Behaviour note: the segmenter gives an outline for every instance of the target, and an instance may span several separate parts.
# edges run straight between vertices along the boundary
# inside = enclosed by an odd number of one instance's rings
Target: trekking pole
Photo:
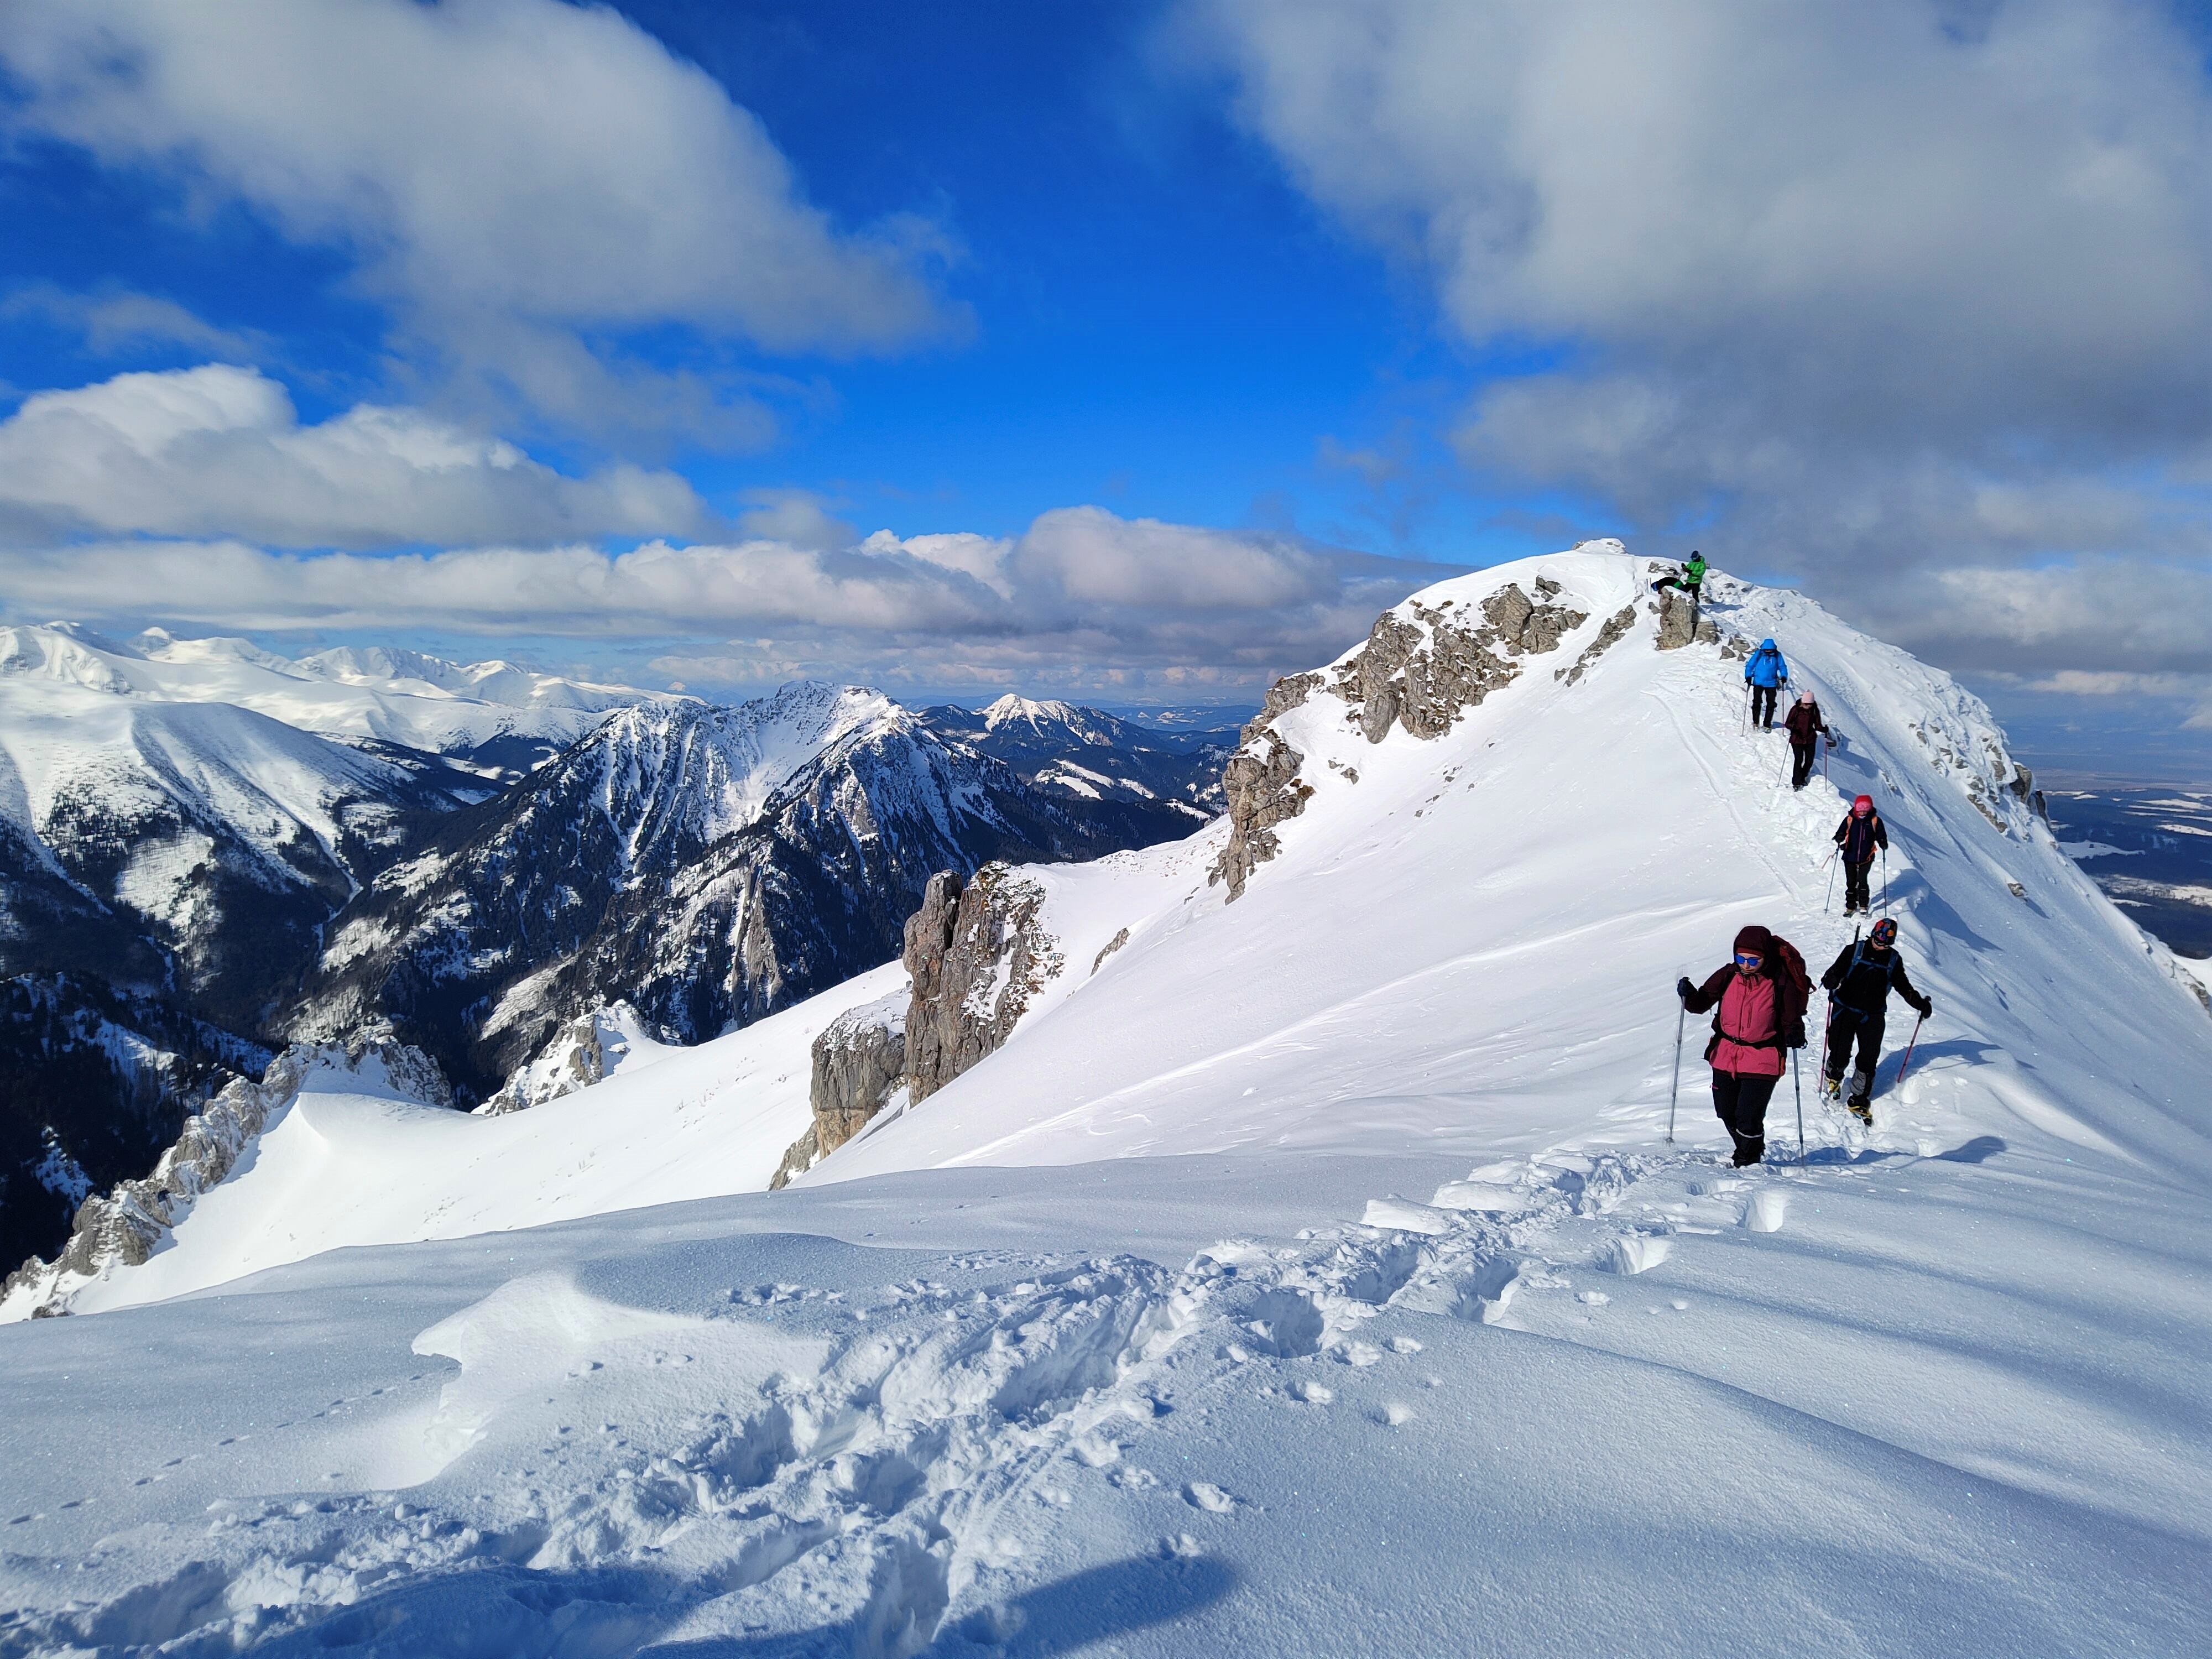
[[[1828,914],[1832,895],[1832,888],[1837,860],[1836,853],[1832,852],[1826,861],[1828,866],[1828,878],[1824,895],[1823,915]]]
[[[1740,735],[1748,735],[1750,729],[1750,720],[1752,700],[1752,687],[1747,677],[1745,682],[1745,702],[1743,706],[1743,722]]]
[[[1670,1085],[1669,1115],[1666,1140],[1668,1145],[1674,1144],[1676,1108],[1679,1088],[1680,1063],[1687,1005],[1678,998],[1678,1025],[1672,1081]]]
[[[1893,1089],[1900,1089],[1908,1070],[1918,1033],[1925,1016],[1916,1017],[1916,1023],[1897,1078],[1893,1085]]]
[[[1802,1093],[1796,1051],[1793,1049],[1790,1053],[1791,1070],[1793,1090],[1796,1098],[1801,1168],[1805,1165],[1807,1159],[1802,1111]]]
[[[1888,881],[1887,862],[1887,848],[1885,844],[1881,848],[1882,878],[1881,913],[1885,917],[1888,915],[1887,905],[1887,891]]]

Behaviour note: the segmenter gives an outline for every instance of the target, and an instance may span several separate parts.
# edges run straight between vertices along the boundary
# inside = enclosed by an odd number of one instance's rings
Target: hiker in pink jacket
[[[1685,976],[1677,982],[1678,994],[1691,1014],[1714,1008],[1714,1036],[1705,1054],[1711,1066],[1714,1109],[1735,1142],[1734,1163],[1738,1168],[1760,1162],[1765,1150],[1764,1117],[1773,1091],[1787,1067],[1787,1050],[1805,1045],[1804,1012],[1809,999],[1810,980],[1795,948],[1763,927],[1750,924],[1735,937],[1733,960],[1697,987]]]

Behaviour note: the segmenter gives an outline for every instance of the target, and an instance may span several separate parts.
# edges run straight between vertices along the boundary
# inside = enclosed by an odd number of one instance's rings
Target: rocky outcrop
[[[951,870],[930,877],[921,905],[906,923],[902,963],[909,975],[909,992],[847,1011],[830,1023],[812,1045],[810,1128],[787,1151],[769,1186],[778,1189],[842,1146],[889,1106],[918,1104],[1002,1046],[1041,990],[1066,968],[1058,941],[1042,925],[1044,890],[1006,865],[994,862],[967,880]]]
[[[117,1267],[142,1264],[203,1194],[226,1178],[273,1115],[295,1100],[304,1079],[318,1066],[361,1075],[374,1088],[432,1105],[451,1107],[453,1093],[434,1063],[420,1052],[385,1038],[371,1036],[344,1045],[294,1045],[271,1061],[259,1083],[236,1079],[185,1122],[182,1133],[147,1178],[120,1182],[108,1194],[88,1197],[77,1211],[70,1242],[51,1264],[33,1256],[0,1285],[0,1310],[39,1317],[64,1313],[74,1290]]]
[[[1571,666],[1555,672],[1555,678],[1571,685],[1577,682],[1601,655],[1626,634],[1634,624],[1636,613],[1633,603],[1625,606],[1602,625],[1600,632]]]
[[[1091,971],[1094,976],[1108,957],[1121,949],[1127,943],[1130,937],[1130,929],[1123,926],[1097,954]]]
[[[1272,730],[1261,729],[1249,738],[1224,768],[1224,781],[1231,829],[1229,838],[1209,874],[1209,884],[1226,880],[1230,900],[1240,896],[1252,870],[1280,850],[1273,826],[1297,815],[1314,790],[1298,776],[1304,757]]]
[[[1553,653],[1565,635],[1588,621],[1588,614],[1555,602],[1563,590],[1558,582],[1539,577],[1534,599],[1510,582],[1473,607],[1449,599],[1433,608],[1415,600],[1378,617],[1364,647],[1335,666],[1333,684],[1315,673],[1278,680],[1224,773],[1231,835],[1208,875],[1209,884],[1227,883],[1229,901],[1240,896],[1252,872],[1280,849],[1273,827],[1301,812],[1314,790],[1299,775],[1305,757],[1275,729],[1275,720],[1324,685],[1346,704],[1346,716],[1371,743],[1381,744],[1394,725],[1417,738],[1432,740],[1523,671],[1522,658]]]
[[[603,1081],[610,1069],[608,1024],[635,1019],[635,1011],[620,1002],[609,1008],[580,1015],[561,1028],[535,1059],[515,1073],[475,1111],[478,1116],[502,1115],[549,1102]]]
[[[911,978],[912,995],[905,1034],[903,1073],[910,1103],[919,1103],[1001,1046],[1043,986],[1062,971],[1065,964],[1056,939],[1042,927],[1043,889],[1004,865],[993,863],[964,884],[957,873],[946,871],[931,877],[922,908],[907,922],[903,961]]]
[[[813,1118],[806,1133],[789,1148],[769,1185],[775,1191],[852,1139],[899,1095],[904,1069],[906,1030],[911,994],[902,992],[840,1012],[816,1038],[811,1050],[810,1105]]]
[[[1557,584],[1540,578],[1534,601],[1513,583],[1488,596],[1476,611],[1449,599],[1434,609],[1409,600],[1410,623],[1395,611],[1378,619],[1364,649],[1338,666],[1334,690],[1352,707],[1350,714],[1370,743],[1380,743],[1394,723],[1417,738],[1432,739],[1445,733],[1468,711],[1520,675],[1522,657],[1553,652],[1563,635],[1587,621],[1587,614],[1551,603],[1561,591]]]
[[[1720,637],[1716,624],[1701,616],[1699,605],[1680,591],[1669,589],[1658,597],[1659,624],[1654,648],[1664,652],[1682,648],[1692,643],[1717,643]]]

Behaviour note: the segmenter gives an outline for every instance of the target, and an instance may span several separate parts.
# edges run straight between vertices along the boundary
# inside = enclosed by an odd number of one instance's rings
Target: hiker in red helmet
[[[1868,874],[1878,851],[1887,850],[1887,831],[1869,795],[1859,794],[1833,835],[1846,875],[1845,916],[1871,910]]]
[[[1714,1007],[1713,1037],[1705,1054],[1711,1066],[1715,1109],[1734,1141],[1733,1162],[1739,1168],[1760,1162],[1765,1150],[1764,1120],[1769,1100],[1787,1065],[1785,1050],[1805,1046],[1804,1015],[1811,988],[1801,957],[1792,946],[1762,926],[1744,927],[1735,937],[1733,959],[1698,986],[1683,976],[1675,988],[1687,1012],[1699,1013]]]

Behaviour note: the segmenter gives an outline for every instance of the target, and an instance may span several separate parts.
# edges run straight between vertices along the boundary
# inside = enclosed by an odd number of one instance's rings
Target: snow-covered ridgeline
[[[1638,561],[1593,547],[1440,586],[1255,723],[1243,817],[1171,847],[1015,872],[1026,935],[1060,960],[1032,980],[979,924],[933,1011],[1012,1018],[925,1099],[881,1115],[784,1192],[623,1210],[756,1180],[807,1119],[808,1052],[840,1017],[911,988],[895,966],[730,1036],[506,1117],[480,1118],[311,1090],[148,1262],[86,1289],[78,1307],[119,1310],[0,1331],[0,1408],[47,1431],[0,1465],[21,1509],[0,1575],[15,1641],[34,1650],[162,1643],[442,1656],[748,1647],[764,1653],[1213,1652],[1317,1659],[1348,1651],[1762,1654],[2185,1652],[2212,1613],[2209,1159],[2197,1079],[2212,1060],[2212,1021],[2055,848],[1979,705],[1796,598],[1711,581],[1713,641],[1663,652]],[[1719,1168],[1692,1048],[1675,1146],[1664,1144],[1675,974],[1714,963],[1741,921],[1768,922],[1821,963],[1850,934],[1820,904],[1827,833],[1858,788],[1880,799],[1897,839],[1888,874],[1914,973],[1937,1006],[1901,1088],[1893,1045],[1870,1135],[1808,1101],[1809,1164]],[[1778,738],[1741,731],[1740,641],[1774,633],[1848,740],[1811,791],[1787,790]],[[934,933],[950,956],[964,933],[942,893]],[[230,1292],[138,1306],[268,1267]]]
[[[233,638],[177,639],[158,628],[124,641],[74,625],[0,627],[0,680],[30,680],[145,702],[218,703],[245,708],[306,731],[341,738],[374,739],[437,754],[466,754],[502,738],[535,739],[561,747],[589,730],[609,711],[648,700],[655,694],[537,672],[501,660],[460,665],[420,653],[380,647],[339,647],[292,660]]]

